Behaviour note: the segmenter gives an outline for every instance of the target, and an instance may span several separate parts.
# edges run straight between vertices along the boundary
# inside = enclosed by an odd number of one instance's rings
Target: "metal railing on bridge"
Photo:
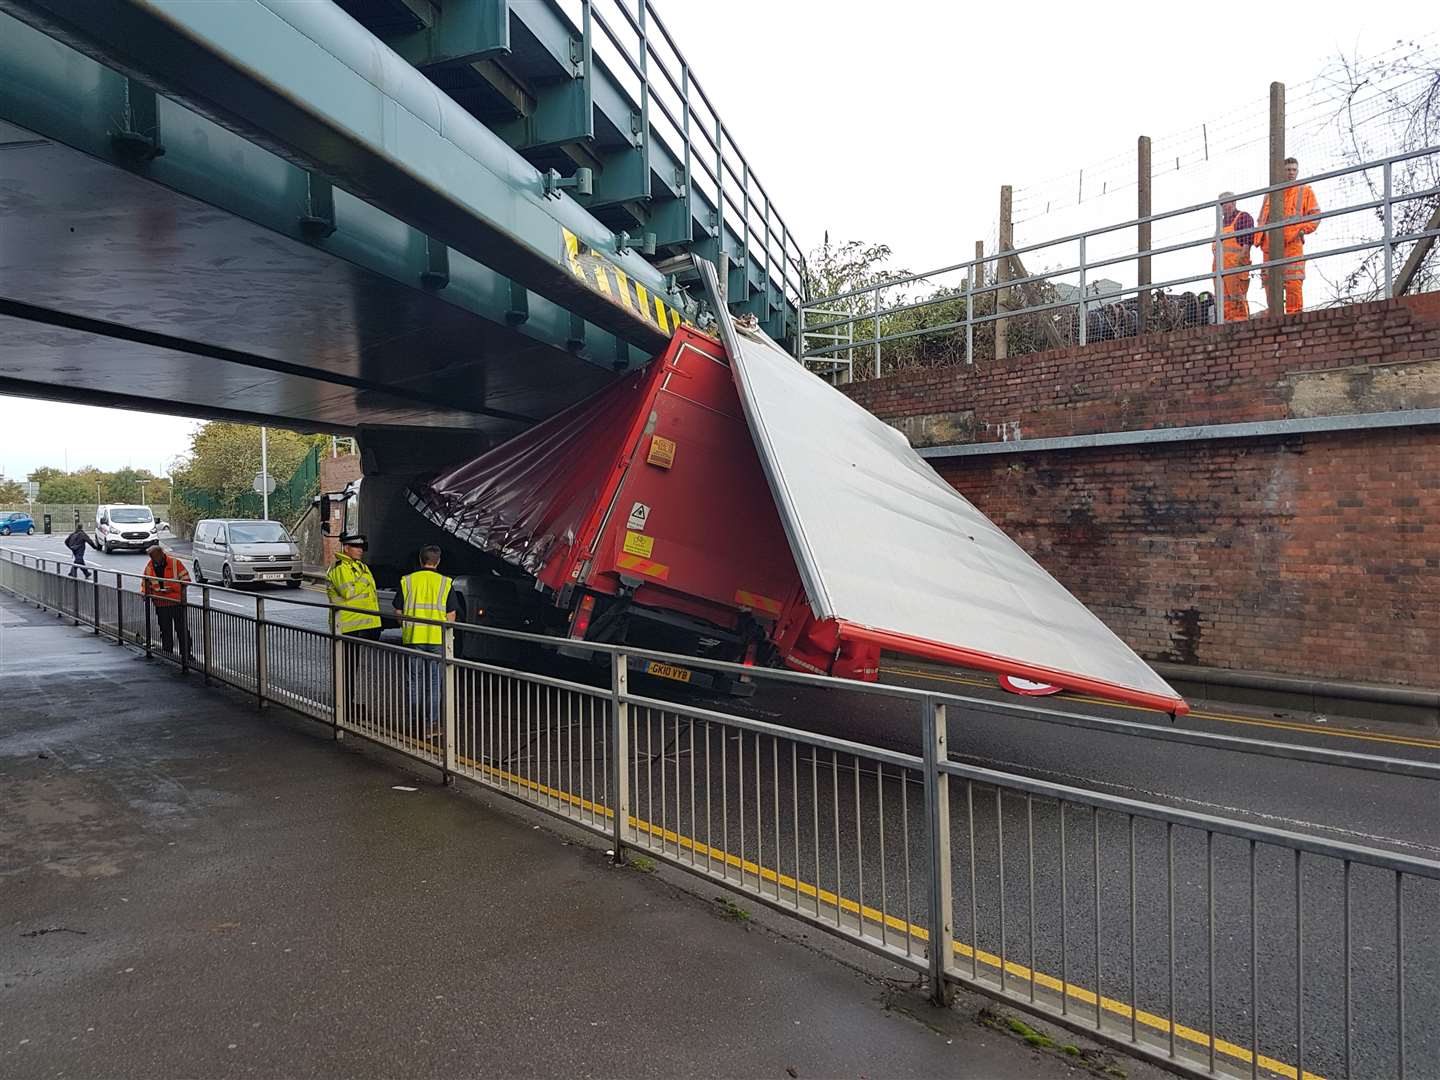
[[[824,297],[811,297],[801,308],[796,357],[825,375],[870,378],[883,372],[1011,357],[1053,348],[1227,321],[1223,283],[1258,271],[1263,285],[1267,270],[1310,265],[1311,296],[1317,266],[1339,268],[1348,282],[1338,303],[1402,295],[1423,272],[1423,263],[1440,231],[1440,147],[1433,146],[1241,193],[1229,200],[1241,205],[1302,184],[1317,189],[1321,211],[1262,223],[1259,204],[1252,205],[1256,234],[1274,235],[1271,250],[1278,250],[1280,226],[1317,225],[1312,241],[1331,233],[1336,242],[1308,245],[1304,252],[1226,269],[1211,253],[1225,238],[1224,202],[1213,200],[1002,251],[919,274],[911,274]],[[1144,225],[1163,234],[1142,246],[1131,239]],[[1118,273],[1129,281],[1096,283],[1100,272]]]
[[[209,586],[189,586],[183,633],[170,656],[156,646],[154,612],[127,573],[66,577],[68,566],[7,551],[0,560],[0,588],[102,634],[202,673],[205,678],[366,739],[592,830],[621,852],[635,848],[929,975],[933,996],[943,1000],[951,983],[969,987],[1193,1076],[1423,1076],[1440,1054],[1440,949],[1440,862],[984,768],[954,759],[948,740],[969,715],[995,710],[1057,722],[1062,712],[576,642],[600,663],[562,669],[552,638],[465,624],[442,624],[441,654],[337,636],[330,627],[296,624],[297,612],[323,622],[325,607]],[[803,692],[860,700],[870,727],[894,734],[885,747],[785,726],[629,685],[651,662],[714,669]]]

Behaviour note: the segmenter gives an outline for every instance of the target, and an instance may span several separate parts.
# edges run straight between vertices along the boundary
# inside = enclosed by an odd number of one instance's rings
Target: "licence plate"
[[[681,682],[687,683],[691,681],[692,673],[689,669],[650,660],[645,667],[645,672],[648,674]]]
[[[256,576],[261,580],[283,580],[287,576],[283,573],[260,573]]]

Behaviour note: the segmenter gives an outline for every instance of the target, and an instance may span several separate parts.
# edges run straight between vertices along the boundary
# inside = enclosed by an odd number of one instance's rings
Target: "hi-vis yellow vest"
[[[407,617],[443,621],[446,617],[446,606],[453,583],[452,579],[432,570],[419,570],[401,579],[402,612]],[[440,645],[443,641],[443,628],[439,625],[408,622],[403,623],[403,643],[407,645]]]
[[[341,634],[381,627],[381,622],[376,584],[372,573],[368,566],[343,554],[337,554],[335,563],[327,574],[327,598],[332,605],[364,609],[364,612],[350,611],[336,611],[336,626]]]

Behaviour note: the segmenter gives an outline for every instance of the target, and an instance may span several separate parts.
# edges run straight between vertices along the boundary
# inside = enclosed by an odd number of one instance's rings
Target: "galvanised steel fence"
[[[1375,299],[1404,293],[1417,277],[1440,230],[1434,211],[1440,203],[1440,147],[1433,146],[1209,201],[993,253],[980,258],[823,297],[811,297],[801,306],[796,358],[824,374],[866,378],[903,367],[967,362],[997,357],[996,333],[1009,331],[1010,355],[1228,320],[1223,299],[1226,281],[1256,281],[1263,301],[1265,272],[1307,264],[1306,292],[1313,308],[1325,269],[1338,267],[1348,297]],[[1317,191],[1320,212],[1284,217],[1283,198],[1275,198],[1275,217],[1254,233],[1269,235],[1274,258],[1228,269],[1211,252],[1225,240],[1225,202],[1233,202],[1260,226],[1262,198],[1303,184]],[[1282,255],[1281,225],[1288,228],[1310,223],[1316,227],[1300,255]],[[1138,242],[1142,227],[1159,231],[1157,242]]]
[[[586,645],[598,663],[561,670],[553,638],[445,623],[439,654],[337,636],[324,607],[209,586],[187,588],[187,631],[168,655],[157,645],[155,614],[131,575],[103,570],[91,579],[65,577],[68,566],[6,552],[0,560],[0,588],[102,634],[328,725],[337,737],[359,736],[557,816],[604,837],[616,854],[639,850],[926,974],[936,1000],[964,985],[1192,1076],[1379,1077],[1432,1076],[1440,1049],[1440,862],[982,768],[952,759],[947,743],[971,711],[997,707],[979,699],[719,664],[614,646]],[[742,715],[658,682],[631,686],[650,662],[712,667],[836,704],[850,694],[900,732],[893,746],[872,745]],[[1006,704],[1012,715],[1058,721],[1059,712]],[[524,664],[463,658],[484,654],[529,655]]]

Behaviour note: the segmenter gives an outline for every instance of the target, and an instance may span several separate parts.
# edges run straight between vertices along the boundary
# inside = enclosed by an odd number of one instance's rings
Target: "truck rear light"
[[[586,594],[582,599],[573,616],[570,637],[574,639],[583,640],[587,634],[595,604],[595,596]]]

